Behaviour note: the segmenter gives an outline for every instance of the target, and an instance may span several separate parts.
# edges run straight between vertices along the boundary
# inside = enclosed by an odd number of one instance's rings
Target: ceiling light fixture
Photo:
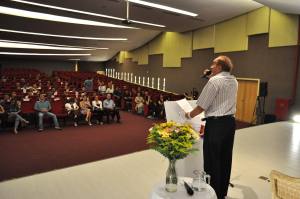
[[[63,54],[47,53],[25,53],[9,52],[0,52],[0,55],[14,55],[29,56],[91,56],[91,54]]]
[[[139,0],[125,0],[127,1],[138,4],[150,7],[152,7],[168,11],[173,12],[180,14],[186,15],[194,17],[196,17],[198,14],[183,10],[182,10],[175,8],[163,5],[153,3]]]
[[[44,43],[28,42],[19,41],[5,40],[0,40],[0,42],[3,42],[8,43],[9,46],[10,43],[15,44],[22,44],[39,45],[44,46],[59,47],[76,48],[80,48],[77,50],[106,50],[109,48],[104,48],[90,47],[74,46],[66,45],[54,44]],[[5,47],[1,45],[0,45],[0,47]]]
[[[78,48],[60,47],[40,45],[32,44],[17,43],[11,42],[6,42],[0,41],[0,48],[14,48],[29,49],[33,49],[50,50],[90,50],[88,49]]]
[[[49,14],[24,10],[19,9],[0,6],[0,13],[10,15],[22,17],[36,19],[50,21],[67,23],[84,25],[97,26],[106,27],[117,28],[134,29],[138,29],[138,28],[126,26],[118,25],[107,23],[89,20],[87,20],[75,18],[60,16]]]
[[[40,33],[32,32],[20,31],[5,29],[0,29],[1,32],[5,32],[21,34],[35,35],[40,36],[56,37],[63,38],[77,39],[88,40],[106,41],[125,41],[128,39],[126,38],[106,38],[88,37],[75,36],[65,35],[60,35],[50,34]]]
[[[20,3],[22,3],[36,6],[48,8],[65,11],[82,14],[93,16],[95,16],[99,17],[112,19],[116,20],[123,21],[126,19],[107,15],[106,15],[90,12],[83,11],[72,9],[61,7],[44,4],[32,2],[21,0],[10,0],[12,1]],[[166,27],[163,25],[157,24],[145,22],[134,20],[130,20],[135,23],[147,25],[159,27]]]

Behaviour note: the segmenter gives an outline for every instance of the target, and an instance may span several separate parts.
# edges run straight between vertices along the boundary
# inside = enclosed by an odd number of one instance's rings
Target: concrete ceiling
[[[71,23],[53,22],[44,20],[27,18],[0,13],[0,28],[21,31],[34,32],[61,35],[69,35],[85,37],[115,37],[128,38],[128,41],[98,41],[75,39],[39,36],[2,32],[0,30],[0,39],[28,42],[33,42],[65,45],[95,47],[101,48],[105,46],[109,50],[86,50],[82,51],[17,49],[0,47],[0,52],[19,52],[42,53],[90,53],[93,55],[88,57],[68,56],[61,57],[57,56],[45,57],[46,59],[67,60],[73,58],[79,58],[83,61],[105,61],[111,59],[115,54],[121,50],[132,50],[146,43],[163,31],[170,31],[183,32],[195,29],[216,23],[245,13],[263,6],[261,3],[271,6],[282,8],[286,11],[293,11],[300,5],[292,6],[289,9],[281,3],[289,1],[293,5],[297,0],[287,0],[283,1],[277,0],[259,0],[255,1],[249,0],[151,0],[151,2],[165,5],[192,12],[197,13],[198,17],[193,17],[166,12],[158,9],[140,6],[132,3],[130,5],[130,19],[165,25],[165,29],[146,25],[133,24],[129,25],[140,29],[124,29],[72,24]],[[95,13],[108,15],[122,18],[126,18],[126,2],[122,0],[29,0],[27,1]],[[111,23],[119,25],[124,25],[121,21],[99,17],[40,7],[6,0],[0,0],[0,6],[68,17]],[[1,58],[12,57],[7,55],[0,55]]]

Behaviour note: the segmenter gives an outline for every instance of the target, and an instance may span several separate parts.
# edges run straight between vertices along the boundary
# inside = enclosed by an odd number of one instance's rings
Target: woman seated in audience
[[[146,96],[145,94],[145,103],[148,108],[148,111],[147,118],[151,119],[155,118],[156,114],[155,113],[156,106],[155,108],[155,102],[153,102],[151,95],[147,94]]]
[[[138,91],[136,98],[135,96],[135,104],[136,102],[135,110],[137,113],[138,114],[143,114],[144,108],[144,99]]]
[[[164,97],[161,93],[159,96],[159,98],[157,103],[156,114],[157,112],[157,117],[160,119],[164,119],[165,117],[164,100],[165,102]]]
[[[32,86],[32,91],[33,93],[38,95],[39,90],[37,84],[34,83]]]
[[[78,126],[78,121],[80,113],[80,108],[77,103],[77,100],[73,98],[69,98],[68,100],[67,98],[67,101],[65,105],[65,109],[67,110],[68,116],[71,116],[69,117],[73,118],[75,128],[76,127]]]
[[[48,80],[46,84],[46,88],[47,90],[51,90],[53,86],[54,85],[52,85],[50,80]]]
[[[104,82],[102,80],[100,83],[99,81],[98,90],[100,94],[105,94],[106,90],[106,86]]]
[[[28,90],[32,89],[31,88],[28,84],[29,83],[25,83],[22,88],[21,88],[24,94],[28,92]]]
[[[10,105],[8,113],[8,119],[13,119],[15,120],[14,127],[14,133],[16,134],[19,132],[17,131],[20,121],[25,123],[27,124],[30,122],[28,121],[19,115],[20,111],[21,112],[20,108],[21,110],[21,102],[16,100],[14,97],[10,102]]]
[[[127,111],[131,111],[132,109],[132,95],[130,91],[129,90],[125,90],[123,97],[125,105],[124,109]]]
[[[80,102],[81,114],[85,115],[86,116],[85,120],[89,123],[87,124],[91,126],[92,125],[91,120],[92,113],[91,110],[92,107],[90,102],[87,96],[85,94]]]
[[[32,91],[30,89],[26,94],[23,99],[23,101],[30,101],[33,97],[34,99],[34,95]]]
[[[97,118],[97,123],[101,125],[103,125],[103,110],[102,101],[98,99],[100,98],[97,96],[95,96],[93,102],[92,100],[93,115],[95,115]]]
[[[113,94],[114,92],[114,87],[112,83],[109,83],[107,87],[106,92],[107,93]]]

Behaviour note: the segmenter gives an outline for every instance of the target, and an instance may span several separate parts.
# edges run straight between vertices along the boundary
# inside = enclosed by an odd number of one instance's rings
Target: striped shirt
[[[212,77],[211,77],[203,89],[197,101],[197,105],[205,110],[205,117],[216,116],[221,116],[235,114],[236,110],[236,101],[237,97],[238,83],[235,77],[228,72],[222,72]]]

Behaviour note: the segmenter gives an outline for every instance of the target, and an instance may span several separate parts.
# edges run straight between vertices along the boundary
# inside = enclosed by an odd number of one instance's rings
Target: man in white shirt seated
[[[94,114],[97,118],[97,123],[101,125],[103,125],[103,115],[104,109],[103,111],[102,101],[98,99],[100,98],[97,96],[96,95],[93,101],[92,100],[92,104],[93,116]]]
[[[113,121],[116,115],[117,118],[117,122],[120,123],[120,118],[119,109],[117,108],[116,107],[115,103],[111,97],[111,95],[112,94],[108,93],[105,100],[103,102],[103,106],[105,113],[106,111],[107,119],[107,123],[111,122],[110,121],[110,115],[112,118]]]

